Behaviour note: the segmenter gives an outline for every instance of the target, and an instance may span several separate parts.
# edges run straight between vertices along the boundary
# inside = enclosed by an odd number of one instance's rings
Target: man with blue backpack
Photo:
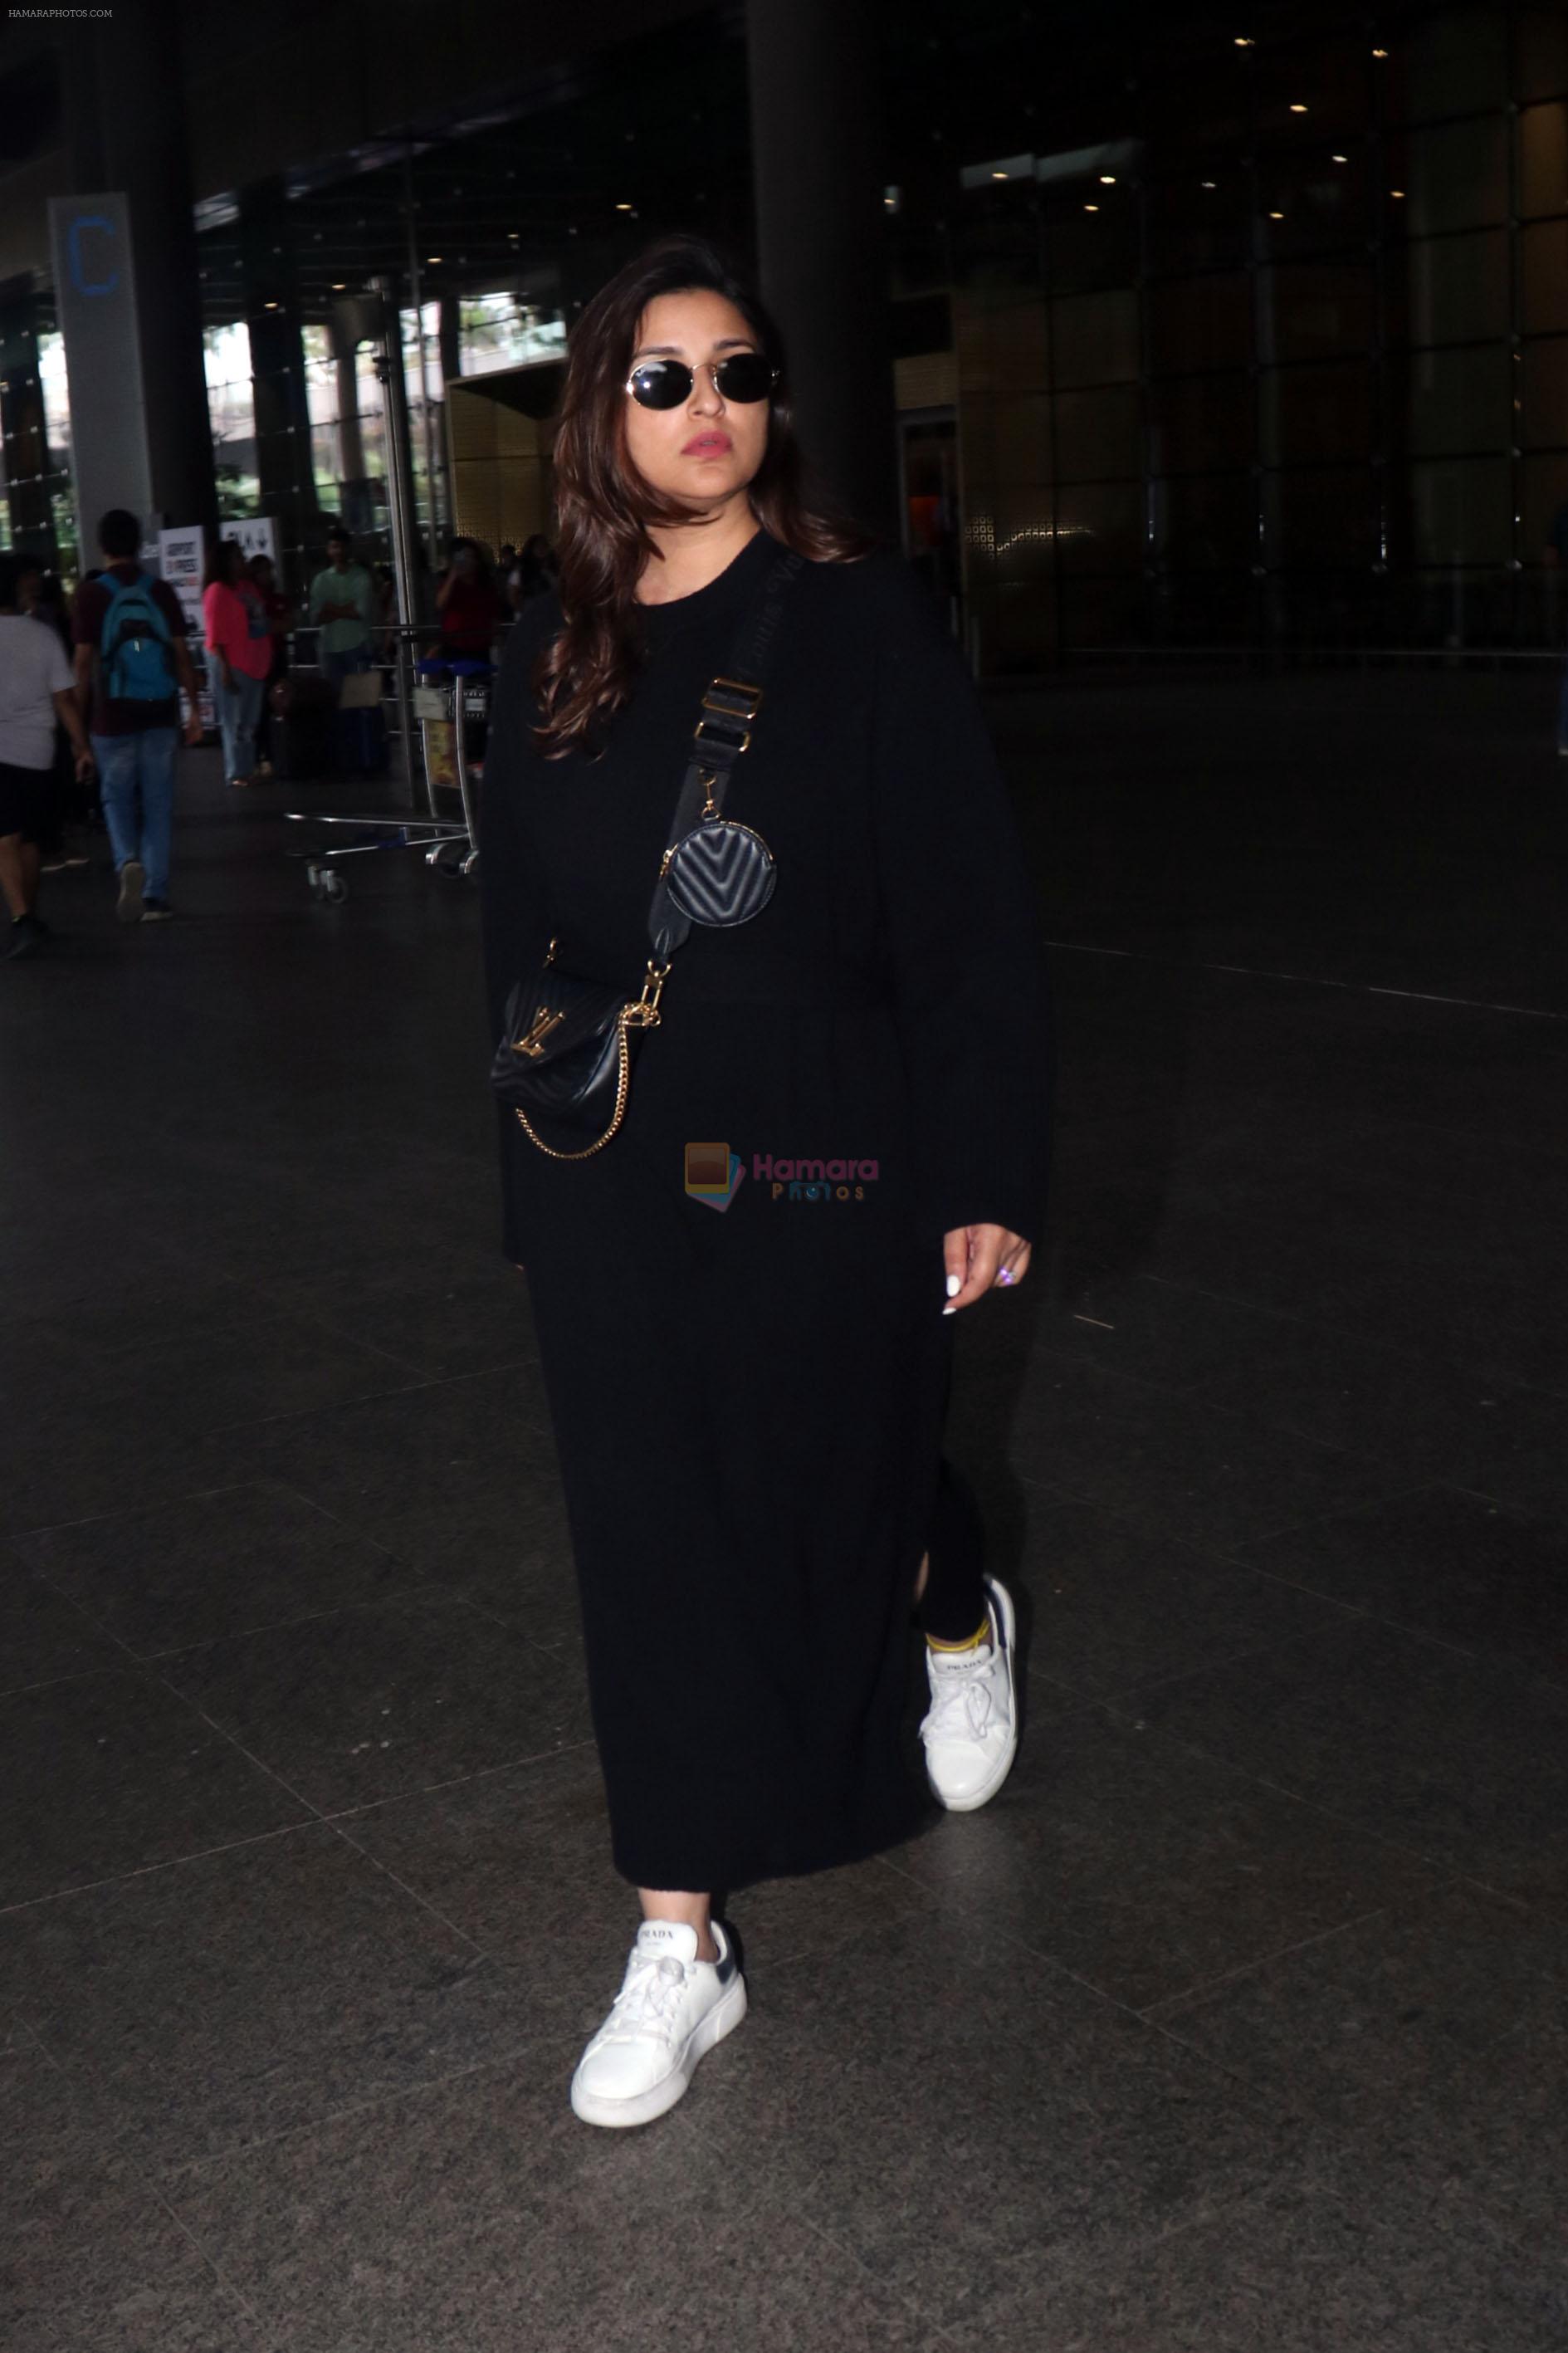
[[[196,682],[185,638],[185,618],[172,587],[141,569],[141,528],[137,517],[123,509],[106,512],[98,530],[105,568],[79,589],[73,613],[76,692],[88,723],[119,881],[118,915],[126,922],[167,920],[175,755],[180,725],[179,692],[188,701],[187,742],[195,746],[203,739]]]

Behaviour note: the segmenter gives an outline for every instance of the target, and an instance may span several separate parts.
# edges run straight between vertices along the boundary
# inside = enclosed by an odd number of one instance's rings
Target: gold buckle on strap
[[[755,719],[763,698],[763,689],[752,684],[721,676],[715,678],[702,699],[704,708],[749,722]],[[742,707],[737,711],[731,711],[728,702],[714,699],[722,693],[738,698]]]

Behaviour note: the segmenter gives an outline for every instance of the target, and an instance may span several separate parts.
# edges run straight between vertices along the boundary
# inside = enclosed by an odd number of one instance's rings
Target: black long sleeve
[[[1008,796],[968,671],[920,583],[900,565],[888,565],[885,623],[879,634],[872,786],[883,921],[893,960],[900,1028],[918,1133],[922,1139],[926,1209],[942,1233],[967,1224],[996,1223],[1036,1243],[1041,1238],[1047,1178],[1051,1089],[1048,1004],[1040,917]]]
[[[537,653],[561,618],[554,598],[538,598],[509,635],[494,688],[479,829],[481,908],[489,1040],[492,1052],[502,1034],[504,1008],[516,981],[541,966],[550,942],[550,915],[537,861],[531,850],[520,802],[520,769],[536,712],[531,675]],[[503,1198],[503,1250],[515,1264],[527,1261],[519,1208],[529,1145],[509,1107],[498,1103]]]

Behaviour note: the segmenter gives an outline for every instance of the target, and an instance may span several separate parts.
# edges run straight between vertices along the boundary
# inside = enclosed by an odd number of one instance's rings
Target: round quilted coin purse
[[[728,927],[748,921],[766,904],[776,883],[776,863],[765,841],[750,827],[715,815],[700,821],[670,850],[664,873],[670,903],[690,922],[712,927]]]

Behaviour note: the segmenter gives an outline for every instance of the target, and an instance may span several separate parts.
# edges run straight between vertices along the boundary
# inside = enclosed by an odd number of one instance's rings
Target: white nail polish
[[[948,1304],[942,1309],[942,1313],[944,1316],[949,1315],[955,1312],[954,1308],[952,1304]]]
[[[962,1280],[958,1275],[949,1273],[946,1278],[946,1292],[949,1298],[952,1297],[962,1289]]]

